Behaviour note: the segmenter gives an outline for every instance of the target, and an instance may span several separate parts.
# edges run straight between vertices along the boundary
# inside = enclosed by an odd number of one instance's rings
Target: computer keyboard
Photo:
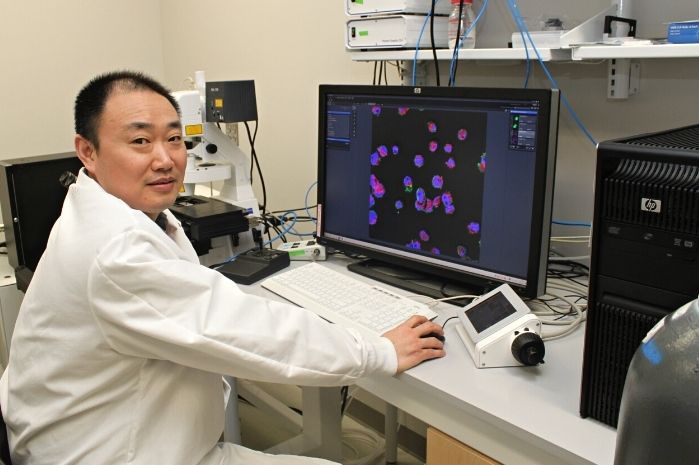
[[[261,283],[263,287],[298,305],[308,309],[331,322],[347,327],[380,335],[400,324],[413,315],[422,315],[431,320],[438,315],[426,305],[401,296],[386,288],[366,283],[328,268],[316,263],[310,263],[270,277]]]

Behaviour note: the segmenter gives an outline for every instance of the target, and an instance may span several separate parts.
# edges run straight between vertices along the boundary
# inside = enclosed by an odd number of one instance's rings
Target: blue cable
[[[416,87],[416,73],[418,58],[418,54],[420,47],[421,39],[424,32],[426,26],[431,16],[431,9],[426,16],[420,31],[417,41],[413,62],[412,83],[413,87]]]
[[[525,78],[523,86],[525,89],[528,87],[528,83],[531,72],[531,61],[529,53],[528,48],[527,42],[522,29],[523,29],[517,19],[515,17],[515,21],[518,27],[522,40],[525,52],[526,58],[526,63]]]
[[[552,219],[552,224],[567,226],[587,227],[591,227],[593,225],[590,223],[573,221],[553,220]]]
[[[507,3],[515,21],[521,32],[525,33],[530,42],[542,69],[551,83],[553,88],[560,89],[560,88],[544,63],[538,49],[534,43],[524,22],[517,8],[515,0],[507,0]],[[592,143],[593,145],[597,146],[597,142],[581,121],[566,98],[565,94],[562,91],[560,94],[562,102],[578,126]]]
[[[312,216],[309,210],[308,203],[308,196],[312,188],[318,184],[317,180],[316,182],[315,180],[309,187],[306,192],[304,199],[304,207],[307,214],[309,218],[311,218],[314,224],[317,224],[317,218],[316,218]]]
[[[289,214],[293,215],[293,220],[290,225],[284,227],[281,232],[267,241],[263,243],[263,247],[269,245],[280,238],[293,229],[297,221],[297,215],[295,211],[288,211],[281,216],[285,219]]]
[[[455,85],[455,64],[458,59],[459,51],[465,39],[468,35],[476,26],[486,9],[488,4],[488,0],[484,0],[481,9],[472,23],[462,34],[459,38],[455,47],[450,65],[450,85],[453,86]]]

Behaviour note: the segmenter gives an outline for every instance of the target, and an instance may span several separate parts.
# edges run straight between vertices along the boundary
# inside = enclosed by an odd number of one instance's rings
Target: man
[[[417,316],[381,337],[369,341],[296,307],[243,294],[235,284],[217,272],[200,265],[192,247],[167,207],[172,204],[183,181],[186,158],[177,105],[163,86],[139,73],[118,72],[95,77],[77,96],[75,107],[75,149],[84,166],[69,192],[23,302],[14,333],[9,365],[0,382],[0,402],[8,428],[14,464],[184,464],[276,464],[329,463],[318,459],[267,455],[230,444],[216,444],[223,428],[224,405],[221,373],[254,380],[311,385],[345,385],[372,373],[395,374],[428,359],[445,355],[441,341],[424,335],[442,332],[440,327]]]

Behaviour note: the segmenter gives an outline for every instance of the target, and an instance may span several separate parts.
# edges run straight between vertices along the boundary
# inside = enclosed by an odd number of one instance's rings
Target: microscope
[[[181,194],[170,209],[182,224],[203,265],[226,264],[217,269],[236,282],[248,284],[288,265],[288,254],[263,248],[264,223],[260,214],[260,208],[251,185],[251,160],[223,130],[233,123],[257,120],[257,113],[254,80],[206,82],[204,71],[196,71],[194,81],[194,90],[172,92],[180,108],[182,125],[187,151],[187,162]]]

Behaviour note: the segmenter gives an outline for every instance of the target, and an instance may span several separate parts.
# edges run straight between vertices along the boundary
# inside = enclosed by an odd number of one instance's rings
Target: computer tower
[[[664,316],[697,297],[699,290],[699,125],[604,142],[598,145],[595,187],[595,198],[589,290],[582,379],[580,414],[616,427],[626,374],[632,357],[649,330]]]

